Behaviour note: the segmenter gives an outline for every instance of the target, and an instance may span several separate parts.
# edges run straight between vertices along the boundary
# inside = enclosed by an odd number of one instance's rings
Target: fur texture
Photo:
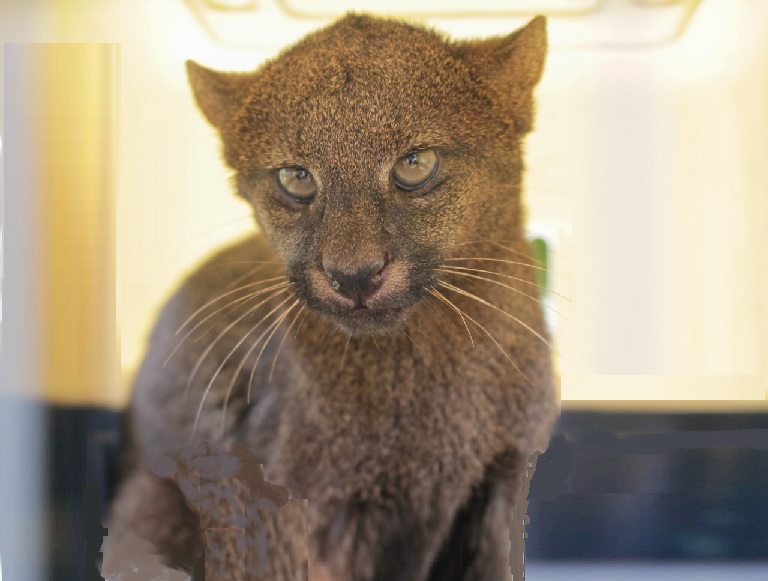
[[[157,507],[182,506],[176,478],[155,468],[191,441],[246,447],[263,466],[267,481],[287,488],[292,499],[309,499],[306,520],[311,577],[339,581],[509,581],[511,556],[522,551],[516,540],[510,547],[512,518],[523,522],[519,496],[531,455],[546,448],[557,407],[533,258],[525,240],[520,194],[523,167],[520,141],[533,125],[533,90],[541,75],[546,51],[545,20],[539,17],[509,36],[480,41],[452,42],[436,32],[389,20],[352,14],[310,36],[250,74],[216,73],[190,61],[187,73],[200,110],[220,134],[225,162],[234,170],[237,193],[253,205],[261,233],[215,255],[188,278],[162,312],[137,379],[131,407],[132,475],[120,492],[109,535],[138,535],[152,543],[168,562],[181,563],[201,551],[201,535],[189,530],[190,516],[179,508],[176,520]],[[438,152],[440,166],[432,179],[413,193],[399,189],[391,177],[392,167],[402,156],[427,149]],[[381,281],[361,307],[335,289],[328,272],[354,276],[375,265]],[[311,203],[297,203],[279,189],[277,170],[297,166],[311,172],[317,191]],[[283,553],[281,571],[253,579],[306,579],[306,556],[293,555],[294,571],[287,572]]]

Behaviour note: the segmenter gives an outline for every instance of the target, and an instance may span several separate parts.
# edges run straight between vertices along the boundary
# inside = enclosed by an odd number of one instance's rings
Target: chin
[[[330,316],[335,324],[344,332],[352,336],[368,336],[384,334],[401,328],[405,323],[407,316],[406,308],[391,308],[389,309],[354,309],[341,313],[337,312]]]

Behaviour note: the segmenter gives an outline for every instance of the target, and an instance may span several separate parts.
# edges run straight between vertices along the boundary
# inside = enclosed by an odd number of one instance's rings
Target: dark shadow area
[[[530,563],[566,561],[721,561],[768,562],[768,413],[622,413],[565,411],[549,450],[539,458],[531,486],[526,561]],[[99,579],[93,559],[98,556],[103,531],[101,523],[117,485],[121,413],[100,408],[48,406],[0,397],[0,404],[20,413],[37,413],[46,425],[49,554],[47,560],[50,580]]]
[[[530,493],[527,557],[529,561],[574,560],[592,561],[619,560],[768,560],[768,413],[616,413],[573,411],[563,413],[558,431],[548,451],[540,457]]]

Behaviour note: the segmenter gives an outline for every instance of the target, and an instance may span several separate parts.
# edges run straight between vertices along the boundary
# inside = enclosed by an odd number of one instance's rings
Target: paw
[[[131,533],[127,533],[118,540],[108,535],[105,539],[103,547],[103,561],[100,568],[101,576],[107,581],[127,581],[132,580],[139,581],[151,579],[155,581],[190,581],[190,577],[187,573],[174,569],[169,568],[163,561],[152,544]]]
[[[308,581],[342,581],[341,579],[333,576],[329,568],[323,565],[310,563],[308,577]]]

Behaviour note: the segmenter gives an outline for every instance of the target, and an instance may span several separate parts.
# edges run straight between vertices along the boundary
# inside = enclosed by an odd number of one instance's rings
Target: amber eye
[[[396,162],[392,170],[392,176],[395,183],[399,188],[408,191],[416,190],[426,184],[435,174],[439,165],[437,153],[433,150],[423,150],[405,155]]]
[[[303,203],[309,203],[315,196],[317,189],[315,181],[311,173],[306,169],[299,167],[294,167],[290,168],[282,168],[278,171],[277,180],[283,192],[296,201]]]

